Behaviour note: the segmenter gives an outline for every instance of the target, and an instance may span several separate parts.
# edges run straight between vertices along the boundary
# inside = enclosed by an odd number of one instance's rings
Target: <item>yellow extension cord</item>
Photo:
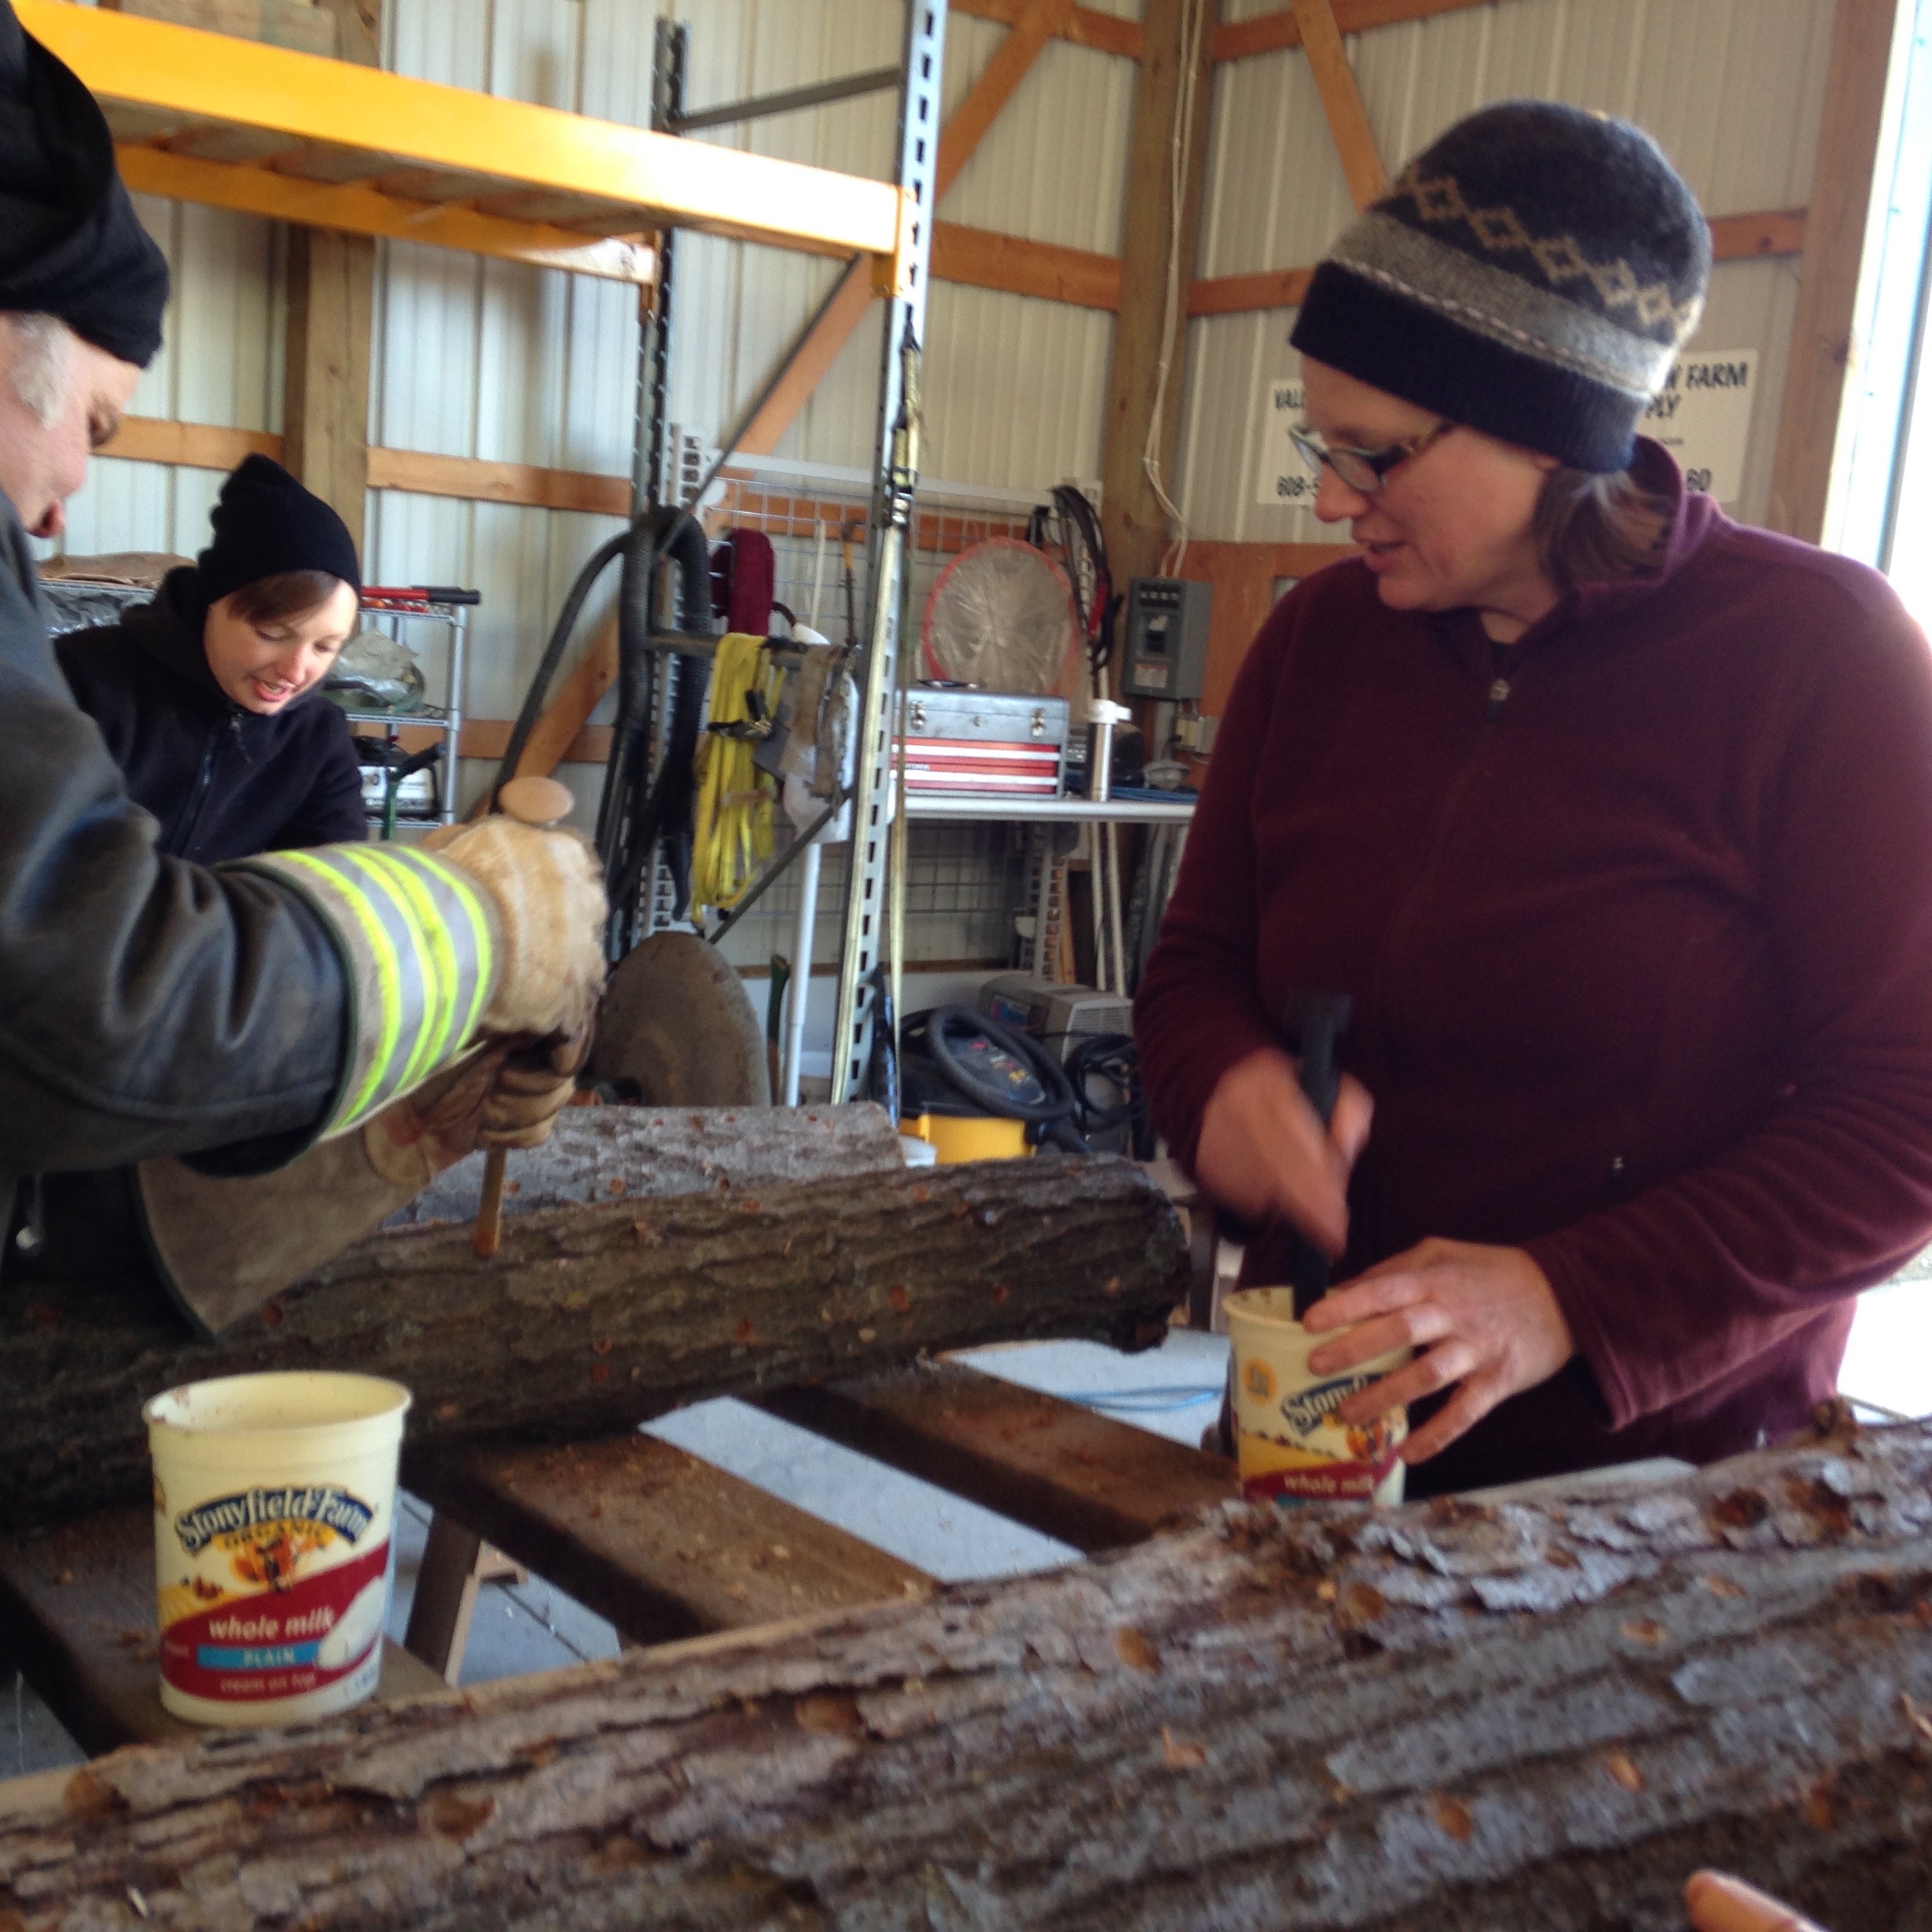
[[[702,735],[697,756],[696,812],[691,897],[695,913],[706,908],[726,909],[735,904],[773,844],[772,807],[777,790],[774,779],[754,765],[756,738],[728,736],[707,729]],[[775,713],[783,673],[763,647],[763,638],[747,634],[729,634],[717,643],[707,706],[707,724],[729,725],[751,721],[750,694],[758,691],[767,720]]]

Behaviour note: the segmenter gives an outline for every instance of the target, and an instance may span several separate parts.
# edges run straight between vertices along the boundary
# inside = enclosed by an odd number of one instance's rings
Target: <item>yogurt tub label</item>
[[[1237,1462],[1245,1497],[1286,1504],[1320,1500],[1350,1500],[1389,1505],[1401,1502],[1406,1471],[1398,1454],[1408,1433],[1406,1410],[1398,1405],[1365,1423],[1344,1424],[1338,1412],[1351,1397],[1410,1360],[1411,1351],[1401,1349],[1335,1376],[1316,1376],[1308,1367],[1308,1355],[1340,1332],[1312,1335],[1294,1316],[1291,1290],[1268,1287],[1240,1290],[1226,1301],[1234,1373],[1234,1406]]]
[[[1383,1493],[1399,1466],[1399,1449],[1408,1432],[1405,1410],[1387,1411],[1368,1425],[1343,1425],[1335,1412],[1352,1395],[1379,1378],[1374,1374],[1353,1372],[1278,1398],[1271,1386],[1274,1378],[1266,1363],[1251,1358],[1242,1371],[1252,1395],[1271,1411],[1271,1427],[1243,1428],[1241,1458],[1244,1493],[1251,1499],[1287,1501],[1324,1500],[1388,1500]]]
[[[374,1535],[377,1511],[372,1503],[339,1487],[256,1488],[194,1505],[172,1518],[171,1533],[182,1562],[171,1576],[165,1569],[159,1596],[163,1682],[190,1696],[221,1701],[278,1699],[329,1688],[366,1670],[372,1688],[380,1669],[390,1552],[387,1523]]]
[[[154,1461],[160,1696],[169,1710],[201,1724],[259,1724],[307,1720],[347,1709],[375,1691],[381,1672],[392,1556],[392,1528],[398,1458],[408,1391],[378,1377],[290,1371],[182,1385],[146,1405]]]

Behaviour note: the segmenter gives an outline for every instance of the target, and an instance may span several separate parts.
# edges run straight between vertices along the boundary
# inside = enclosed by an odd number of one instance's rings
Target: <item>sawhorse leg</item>
[[[507,1579],[526,1583],[529,1573],[444,1514],[432,1512],[418,1574],[403,1647],[454,1687],[458,1681],[479,1588],[485,1582]]]

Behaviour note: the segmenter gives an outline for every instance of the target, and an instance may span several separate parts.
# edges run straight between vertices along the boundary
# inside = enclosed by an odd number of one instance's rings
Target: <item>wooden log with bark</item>
[[[925,1352],[1028,1337],[1088,1337],[1131,1348],[1157,1341],[1186,1283],[1186,1241],[1166,1198],[1130,1163],[1043,1159],[721,1188],[652,1200],[633,1194],[508,1216],[499,1256],[477,1260],[466,1224],[424,1226],[371,1237],[221,1337],[195,1342],[158,1298],[99,1283],[43,1297],[0,1297],[0,1531],[58,1518],[148,1493],[142,1401],[179,1381],[280,1367],[358,1370],[395,1377],[414,1391],[408,1441],[415,1445],[507,1430],[560,1438],[608,1435],[691,1401],[901,1364]]]
[[[502,1206],[506,1215],[603,1201],[618,1196],[655,1198],[793,1181],[862,1181],[867,1174],[900,1173],[904,1167],[897,1127],[882,1106],[856,1103],[834,1108],[571,1107],[560,1116],[549,1140],[537,1148],[508,1151]],[[385,1225],[389,1228],[473,1220],[479,1203],[485,1156],[480,1151],[447,1170]]]
[[[1840,1932],[1926,1926],[1932,1904],[1932,1431],[1911,1427],[1745,1458],[1668,1483],[1533,1503],[1445,1500],[1383,1513],[1339,1504],[1288,1511],[1231,1503],[1116,1556],[799,1626],[713,1638],[288,1732],[220,1737],[196,1749],[139,1748],[0,1792],[0,1927],[28,1932],[135,1923],[218,1928],[755,1927],[1422,1929],[1435,1932],[1681,1932],[1683,1881],[1706,1863],[1739,1872]]]

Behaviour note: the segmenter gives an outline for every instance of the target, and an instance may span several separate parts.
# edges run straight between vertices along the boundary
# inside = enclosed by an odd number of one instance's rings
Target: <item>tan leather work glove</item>
[[[523,1148],[539,1145],[549,1138],[558,1114],[569,1103],[576,1088],[576,1076],[589,1058],[593,1032],[588,1024],[573,1035],[511,1047],[483,1106],[477,1145]]]
[[[485,1113],[514,1042],[497,1039],[470,1053],[365,1122],[361,1133],[369,1163],[385,1181],[416,1192],[480,1144]]]
[[[531,1147],[547,1138],[575,1086],[574,1073],[588,1057],[591,1030],[587,1024],[568,1039],[534,1043],[509,1038],[485,1043],[364,1124],[361,1130],[322,1141],[287,1166],[263,1176],[210,1178],[165,1156],[139,1165],[140,1202],[152,1251],[164,1280],[179,1303],[208,1332],[216,1333],[260,1308],[294,1280],[325,1264],[420,1193],[438,1174],[479,1147]]]
[[[361,1133],[370,1164],[388,1181],[416,1191],[479,1147],[530,1148],[545,1142],[575,1088],[575,1076],[588,1057],[593,1033],[587,1024],[567,1039],[536,1043],[502,1039],[472,1053],[367,1122]]]
[[[500,814],[431,833],[421,844],[476,878],[496,905],[501,934],[501,971],[481,1024],[485,1034],[533,1039],[573,1039],[588,1025],[604,985],[604,934],[608,907],[594,850],[580,833],[565,829],[538,828]]]

